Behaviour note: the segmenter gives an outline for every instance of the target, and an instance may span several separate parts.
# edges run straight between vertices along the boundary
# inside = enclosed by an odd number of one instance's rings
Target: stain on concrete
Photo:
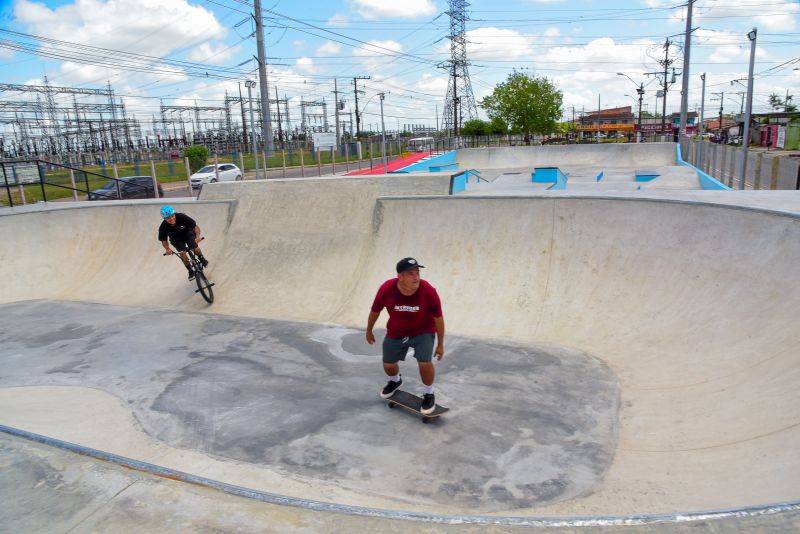
[[[49,301],[44,329],[33,332],[35,339],[57,341],[57,333],[64,332],[70,343],[58,352],[5,337],[0,338],[0,386],[43,385],[73,385],[103,389],[126,401],[145,432],[173,446],[192,449],[305,477],[323,479],[353,491],[382,495],[403,501],[462,507],[476,513],[528,508],[566,500],[591,492],[601,481],[612,460],[617,438],[618,382],[612,371],[600,361],[575,349],[490,342],[448,336],[446,357],[437,364],[436,401],[451,408],[451,412],[430,426],[403,410],[390,410],[378,394],[386,380],[380,361],[380,341],[369,347],[361,331],[337,327],[206,314],[170,312],[168,321],[161,310]],[[17,303],[0,306],[14,331],[30,321],[30,315],[44,313],[41,303]],[[405,390],[418,394],[421,386],[414,359],[401,363]],[[11,354],[21,354],[10,367]]]

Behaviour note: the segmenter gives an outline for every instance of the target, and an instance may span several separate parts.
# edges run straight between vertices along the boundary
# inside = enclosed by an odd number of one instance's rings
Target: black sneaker
[[[189,269],[188,272],[188,278],[189,280],[193,280],[195,277],[195,272],[193,269]]]
[[[205,269],[207,267],[209,263],[208,260],[203,257],[201,257],[199,261]]]
[[[381,393],[382,398],[388,398],[392,396],[399,388],[402,383],[402,377],[399,381],[395,382],[391,380],[386,385],[383,389]]]
[[[435,395],[432,393],[423,395],[423,399],[420,410],[422,414],[426,415],[432,413],[435,408]]]

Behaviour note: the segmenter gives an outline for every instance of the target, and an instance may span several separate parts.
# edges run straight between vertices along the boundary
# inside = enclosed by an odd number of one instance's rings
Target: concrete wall
[[[790,156],[780,152],[766,152],[749,150],[745,184],[747,189],[775,190],[780,189],[797,189],[800,172],[800,158]],[[702,157],[699,156],[700,147],[698,141],[685,139],[681,141],[682,152],[684,160],[699,168],[726,185],[738,190],[741,176],[742,148],[708,142],[702,142]]]

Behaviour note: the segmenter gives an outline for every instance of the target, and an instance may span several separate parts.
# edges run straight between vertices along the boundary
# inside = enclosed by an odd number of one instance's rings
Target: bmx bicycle
[[[212,288],[215,284],[208,280],[203,271],[203,265],[190,248],[186,247],[183,250],[188,253],[189,265],[193,270],[195,274],[194,279],[198,289],[195,290],[195,294],[199,292],[204,299],[206,301],[210,304],[214,302],[214,297]],[[180,257],[180,252],[173,249],[174,255],[183,263]],[[198,242],[204,239],[202,236]],[[169,254],[165,253],[162,255],[166,256]]]

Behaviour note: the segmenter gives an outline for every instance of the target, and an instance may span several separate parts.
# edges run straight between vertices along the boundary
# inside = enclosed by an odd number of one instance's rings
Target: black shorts
[[[384,363],[396,363],[401,360],[404,361],[409,348],[414,348],[414,355],[418,362],[432,362],[435,333],[425,333],[413,337],[393,338],[385,337],[382,346]]]
[[[196,242],[196,237],[193,232],[190,234],[186,234],[182,236],[176,238],[172,237],[169,238],[170,242],[178,251],[182,251],[188,248],[192,250],[196,249],[198,246]]]

